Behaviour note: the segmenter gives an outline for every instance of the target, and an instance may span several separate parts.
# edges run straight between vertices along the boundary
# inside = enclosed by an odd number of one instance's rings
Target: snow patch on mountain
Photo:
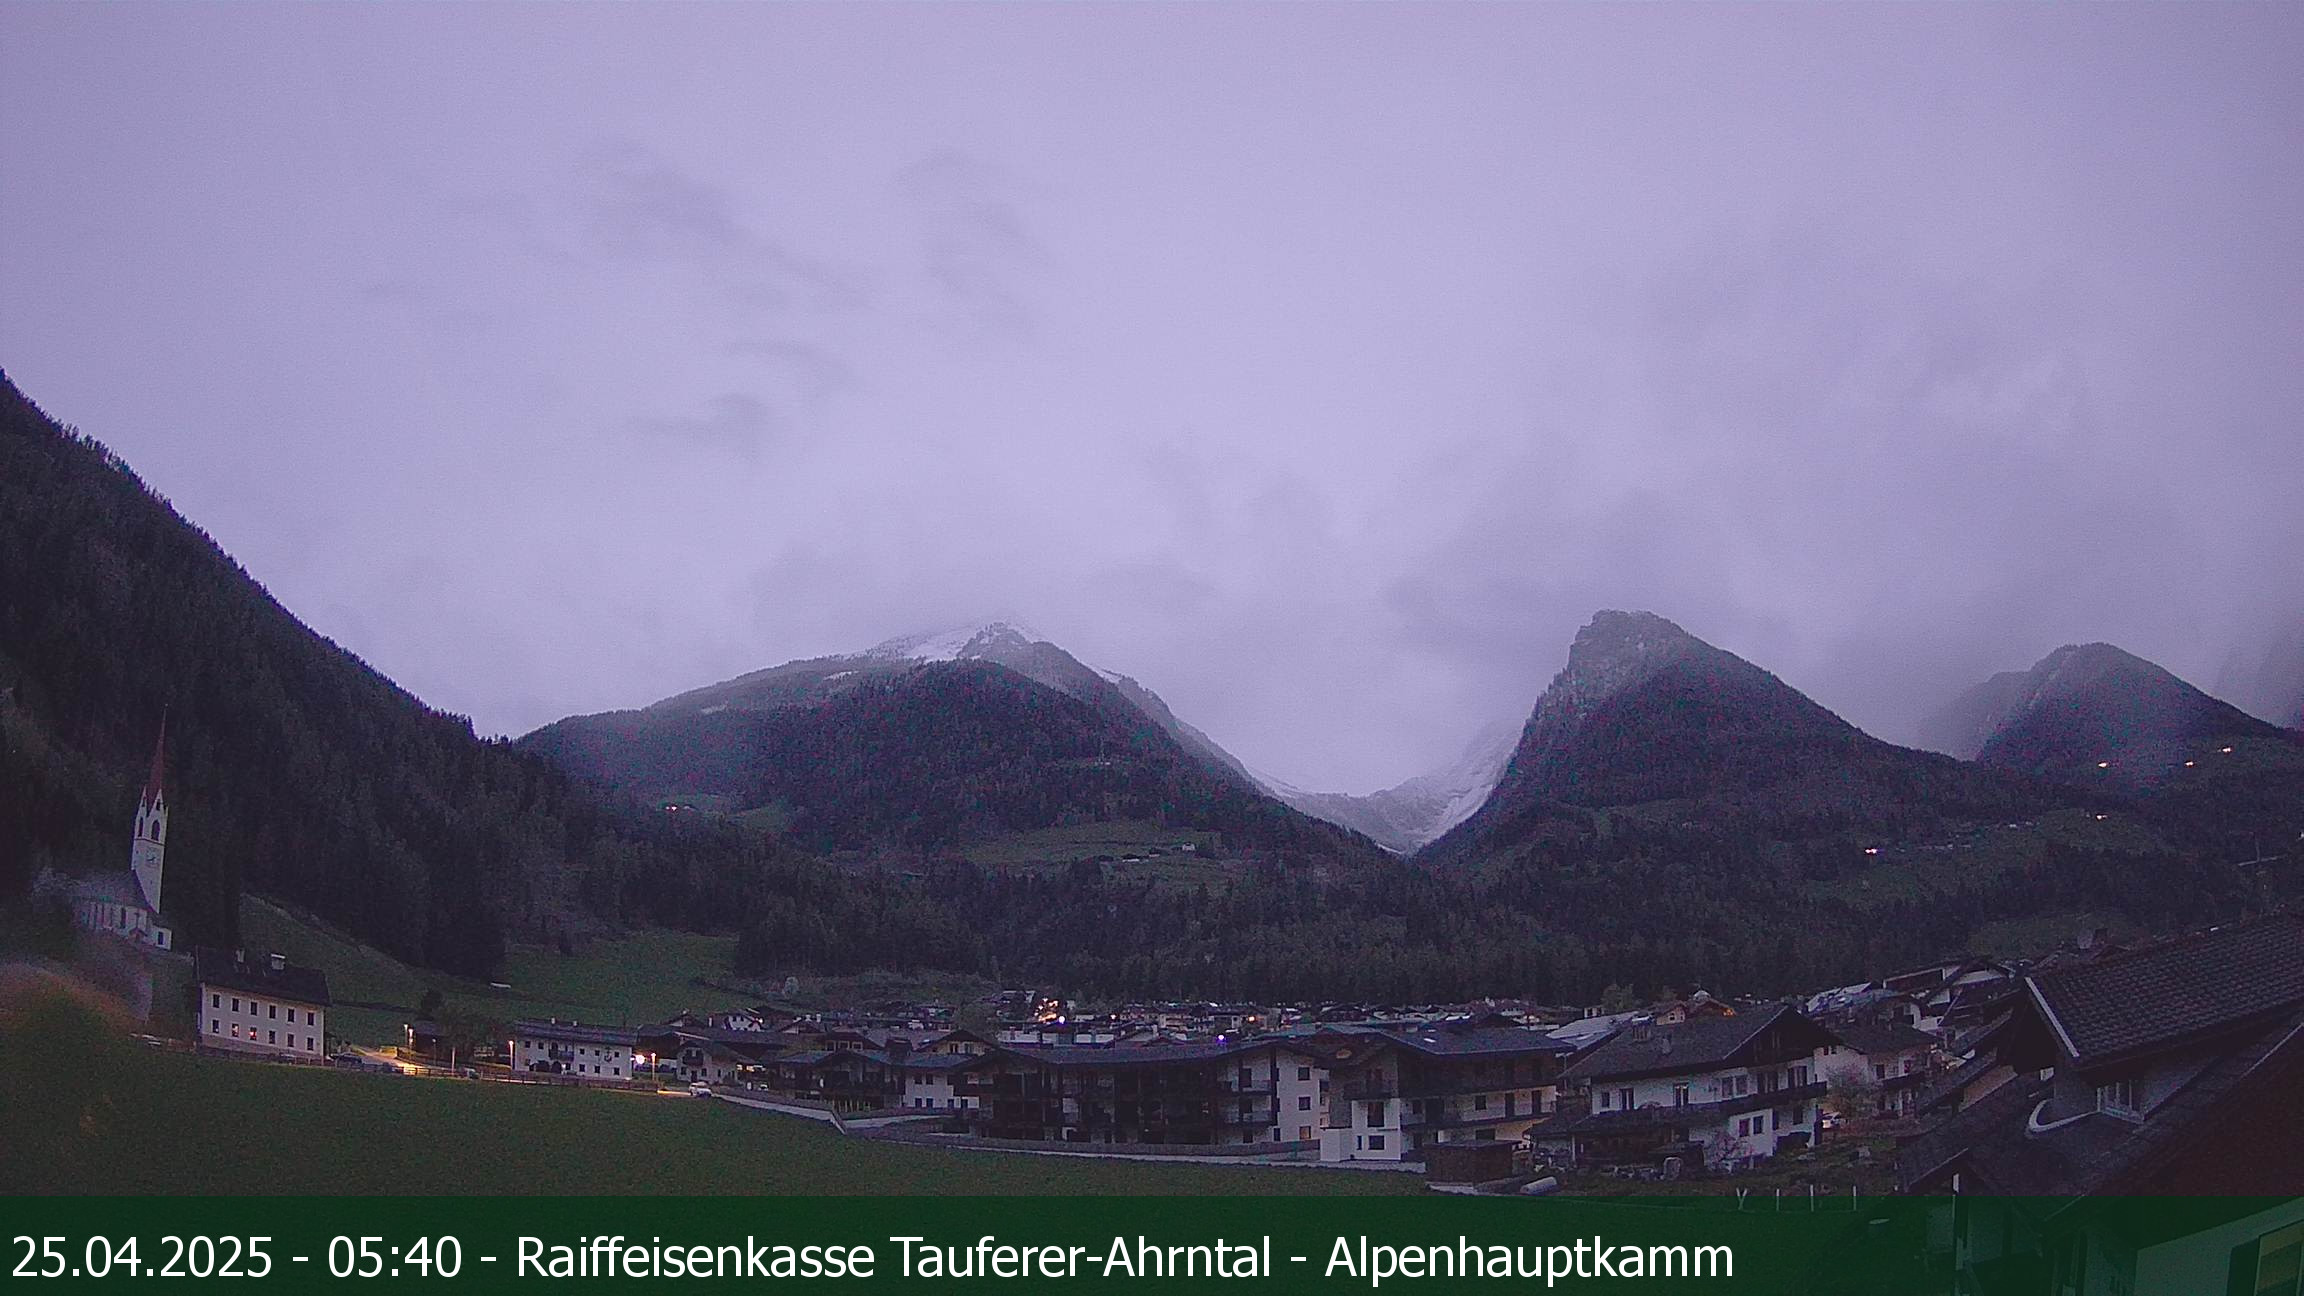
[[[859,655],[870,659],[941,662],[989,657],[1004,652],[1026,649],[1042,639],[1037,633],[1014,622],[997,620],[889,639]]]

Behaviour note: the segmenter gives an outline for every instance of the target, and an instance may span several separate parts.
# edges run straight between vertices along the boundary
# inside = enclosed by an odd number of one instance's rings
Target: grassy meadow
[[[683,1096],[407,1077],[199,1056],[135,1044],[92,1008],[55,994],[20,1005],[0,1020],[0,1193],[369,1195],[374,1194],[1397,1194],[1423,1191],[1418,1176],[1287,1168],[1149,1164],[920,1147],[843,1137],[825,1125]]]

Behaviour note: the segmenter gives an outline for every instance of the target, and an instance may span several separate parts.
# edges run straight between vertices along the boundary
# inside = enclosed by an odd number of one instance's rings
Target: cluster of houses
[[[1839,1122],[1872,1119],[1898,1134],[1897,1187],[1949,1201],[1933,1237],[1965,1290],[2101,1293],[2196,1289],[2211,1274],[2233,1292],[2298,1294],[2304,1260],[2304,1124],[2304,914],[2285,912],[2166,939],[2119,944],[2100,931],[2030,964],[1959,958],[1786,1001],[1734,1001],[1699,993],[1629,1012],[1564,1014],[1521,1003],[1396,1010],[1360,1005],[1133,1004],[1095,1017],[1033,990],[1004,991],[985,1006],[999,1023],[981,1032],[956,1027],[944,1005],[878,1018],[758,1009],[679,1017],[643,1028],[534,1019],[513,1023],[499,1063],[509,1077],[586,1084],[727,1086],[843,1112],[917,1118],[955,1136],[1083,1148],[1233,1149],[1301,1160],[1509,1166],[1517,1149],[1550,1164],[1664,1176],[1735,1171],[1818,1146]],[[329,1052],[327,977],[283,959],[201,948],[193,957],[198,1046],[213,1051],[315,1062]],[[79,925],[166,958],[181,958],[160,907],[168,811],[158,750],[135,813],[129,868],[78,882],[71,898]],[[2235,1204],[2207,1223],[2150,1203],[2205,1194]],[[408,1028],[409,1050],[449,1061],[439,1028],[423,1021]]]
[[[1648,1011],[1554,1023],[1499,1008],[1319,1021],[1320,1011],[1262,1009],[1224,1017],[1228,1030],[1187,1039],[1157,1020],[1066,1022],[978,1031],[920,1024],[873,1024],[757,1009],[695,1016],[635,1029],[542,1019],[514,1023],[505,1050],[514,1071],[609,1084],[703,1083],[810,1102],[846,1114],[912,1115],[984,1139],[1123,1148],[1226,1148],[1329,1161],[1425,1161],[1434,1147],[1498,1142],[1564,1165],[1647,1168],[1657,1173],[1736,1169],[1820,1142],[1832,1079],[1845,1075],[1868,1115],[1906,1112],[1937,1070],[1938,1041],[1876,1007],[1832,1022],[1783,1003],[1736,1004],[1701,993]]]

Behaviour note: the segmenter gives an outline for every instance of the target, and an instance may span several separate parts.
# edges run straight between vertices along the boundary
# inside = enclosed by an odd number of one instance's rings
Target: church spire
[[[144,805],[158,804],[163,798],[164,754],[166,714],[164,709],[159,732],[155,743],[150,770],[141,800]]]

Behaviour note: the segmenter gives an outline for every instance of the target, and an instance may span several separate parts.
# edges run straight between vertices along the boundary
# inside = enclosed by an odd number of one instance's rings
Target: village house
[[[2296,1167],[2304,1164],[2304,1123],[2295,1118],[2295,1096],[2304,1090],[2304,915],[2282,914],[2197,933],[2092,961],[2067,963],[2027,975],[1999,1043],[2000,1059],[2015,1076],[1900,1149],[1896,1172],[1904,1192],[1950,1195],[1941,1229],[1956,1274],[1970,1290],[2014,1282],[2076,1296],[2149,1291],[2294,1291],[2297,1257],[2304,1252],[2304,1200],[2294,1197]],[[2231,1218],[2203,1218],[2198,1209],[2149,1200],[2139,1211],[2126,1198],[2216,1197]],[[2244,1201],[2250,1195],[2278,1195],[2283,1205]],[[2277,1274],[2289,1285],[2264,1286]]]
[[[1324,1063],[1333,1079],[1320,1136],[1322,1161],[1422,1160],[1431,1146],[1462,1141],[1518,1141],[1531,1126],[1555,1109],[1560,1065],[1573,1046],[1501,1015],[1400,1025],[1330,1028],[1301,1043]]]
[[[681,1083],[733,1084],[761,1071],[767,1063],[785,1049],[788,1041],[779,1034],[745,1023],[752,1018],[682,1014],[666,1023],[638,1029],[634,1048],[639,1074],[678,1079]]]
[[[1832,1034],[1788,1005],[1729,1016],[1701,1016],[1672,1026],[1650,1023],[1625,1027],[1569,1064],[1561,1073],[1560,1113],[1529,1131],[1530,1140],[1575,1165],[1662,1164],[1672,1157],[1682,1164],[1734,1170],[1778,1153],[1815,1146],[1821,1127],[1817,1100],[1826,1094],[1821,1070],[1826,1051],[1838,1042]]]
[[[277,953],[252,961],[242,952],[201,948],[195,952],[196,1026],[200,1048],[317,1060],[325,1055],[329,993],[325,975],[318,970],[294,965]]]
[[[1935,1073],[1936,1039],[1905,1024],[1862,1019],[1826,1024],[1838,1042],[1826,1049],[1818,1066],[1828,1086],[1839,1084],[1873,1092],[1871,1110],[1862,1113],[1846,1112],[1841,1114],[1894,1117],[1914,1114]]]
[[[1091,1143],[1224,1145],[1273,1142],[1281,1103],[1298,1095],[1293,1080],[1285,1100],[1277,1077],[1288,1073],[1275,1058],[1284,1046],[1271,1042],[1207,1041],[1108,1047],[1060,1047],[1006,1050],[986,1055],[963,1090],[979,1098],[977,1124],[981,1132],[997,1138]]]
[[[1982,1024],[1998,1012],[2006,998],[2016,991],[2016,967],[1996,959],[1975,957],[1947,961],[1883,978],[1880,987],[1894,994],[1910,996],[1917,1006],[1909,1025],[1931,1034],[1950,1037]]]
[[[404,1055],[431,1063],[448,1064],[453,1060],[451,1046],[445,1030],[438,1021],[427,1017],[420,1017],[404,1024],[402,1050]]]
[[[593,1026],[551,1019],[542,1021],[523,1020],[513,1023],[506,1055],[514,1074],[565,1076],[594,1082],[625,1082],[634,1076],[638,1033],[630,1027]]]
[[[169,815],[163,784],[163,759],[165,729],[155,745],[150,770],[133,815],[129,867],[75,880],[72,896],[73,919],[80,928],[164,951],[173,948],[173,931],[162,918],[163,867]]]

